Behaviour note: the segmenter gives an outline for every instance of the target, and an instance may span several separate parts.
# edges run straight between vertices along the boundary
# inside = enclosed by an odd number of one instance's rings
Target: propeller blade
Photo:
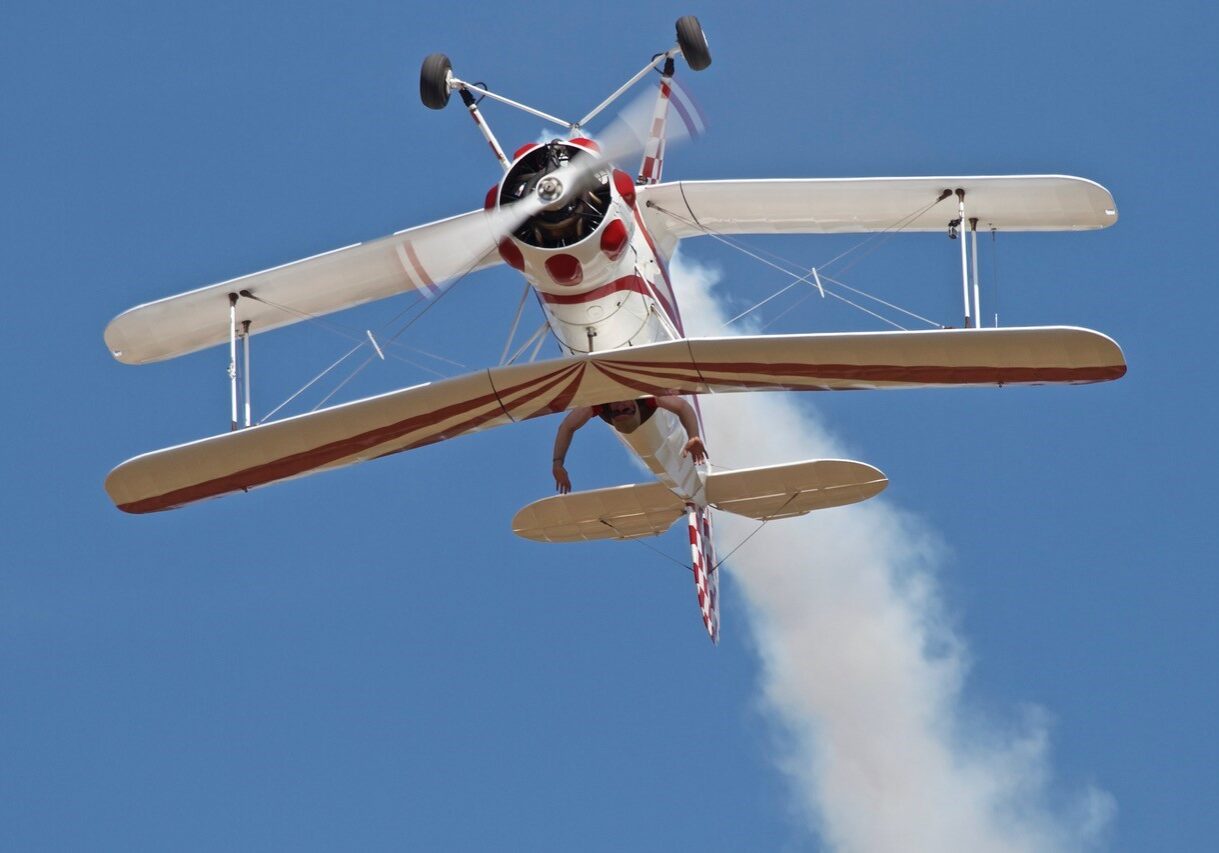
[[[432,263],[436,293],[476,265],[480,259],[496,249],[500,242],[531,218],[548,208],[562,207],[575,196],[588,190],[594,176],[642,153],[648,144],[656,103],[656,90],[651,88],[631,101],[594,139],[598,147],[597,152],[585,148],[585,154],[542,176],[533,189],[519,201],[498,206],[469,221],[460,239],[467,250]],[[683,122],[666,122],[666,146],[685,141],[691,136]]]

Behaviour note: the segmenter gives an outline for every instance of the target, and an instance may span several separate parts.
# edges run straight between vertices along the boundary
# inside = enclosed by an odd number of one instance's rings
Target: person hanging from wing
[[[684,399],[674,396],[661,396],[622,401],[574,409],[566,416],[560,425],[555,439],[552,470],[558,492],[565,494],[571,492],[571,482],[563,463],[574,433],[595,416],[599,416],[621,433],[631,433],[649,419],[658,407],[676,413],[689,438],[681,451],[682,456],[690,455],[695,463],[701,463],[708,457],[705,445],[699,433],[699,424],[693,408]]]

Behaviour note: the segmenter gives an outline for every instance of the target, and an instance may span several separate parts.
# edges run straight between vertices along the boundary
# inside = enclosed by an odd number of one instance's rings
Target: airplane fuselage
[[[535,291],[551,331],[565,355],[580,355],[685,338],[685,333],[667,267],[668,255],[656,245],[636,204],[635,180],[622,170],[608,168],[593,176],[589,191],[552,215],[526,224],[499,243],[500,254],[508,264],[522,273]],[[661,408],[631,433],[614,432],[664,484],[683,498],[701,504],[705,502],[703,478],[690,458],[680,455],[687,435],[676,415]],[[537,173],[530,171],[543,156],[579,156],[581,149],[594,149],[595,143],[578,139],[551,143],[547,152],[540,146],[527,146],[518,151],[504,182],[488,195],[488,208],[512,201],[513,192],[533,191],[538,183]]]

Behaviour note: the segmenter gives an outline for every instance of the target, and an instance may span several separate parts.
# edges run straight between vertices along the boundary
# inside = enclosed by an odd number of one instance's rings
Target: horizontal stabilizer
[[[828,334],[684,339],[582,356],[498,367],[380,395],[150,453],[126,461],[109,474],[105,487],[120,510],[136,513],[156,511],[399,452],[513,422],[592,405],[647,396],[777,390],[841,390],[1096,382],[1117,379],[1127,371],[1122,351],[1111,339],[1094,331],[1065,327]]]
[[[568,542],[613,539],[629,539],[658,535],[668,530],[674,522],[685,514],[685,502],[659,482],[647,484],[635,484],[559,495],[534,502],[520,510],[513,519],[513,531],[522,538],[546,542]]]
[[[708,474],[706,492],[712,507],[759,520],[786,518],[817,510],[857,503],[878,494],[889,482],[878,469],[863,463],[846,460],[817,460]],[[566,542],[636,538],[661,534],[686,512],[685,502],[659,483],[613,487],[550,497],[525,506],[513,519],[513,531],[522,538],[545,542]]]
[[[888,480],[882,472],[868,464],[846,460],[817,460],[788,464],[714,473],[707,478],[707,494],[708,502],[721,510],[759,520],[769,520],[800,515],[816,510],[860,502],[876,495],[887,486]]]
[[[1056,175],[1017,175],[1009,176],[727,180],[674,182],[639,188],[638,196],[647,221],[659,237],[682,238],[708,233],[731,234],[774,233],[859,233],[883,231],[920,232],[946,232],[949,222],[958,217],[957,189],[963,190],[967,219],[977,217],[979,231],[1072,231],[1101,229],[1117,222],[1117,209],[1111,194],[1102,186],[1084,178]]]

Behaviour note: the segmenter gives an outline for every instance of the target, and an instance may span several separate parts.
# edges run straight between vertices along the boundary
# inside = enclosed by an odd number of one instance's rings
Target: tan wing
[[[666,531],[686,513],[685,503],[660,482],[654,482],[578,492],[550,497],[530,504],[519,511],[512,521],[513,532],[523,538],[543,542],[569,542],[611,539],[631,539],[658,535]]]
[[[708,474],[706,489],[709,503],[719,509],[759,520],[786,518],[866,500],[882,491],[889,482],[878,469],[863,463],[846,460],[817,460]],[[513,532],[523,538],[544,542],[565,542],[637,538],[661,534],[686,513],[684,501],[658,482],[599,489],[549,497],[530,504],[519,511],[512,521]]]
[[[1062,327],[799,335],[679,340],[580,357],[500,367],[444,381],[422,385],[136,457],[112,471],[105,485],[114,502],[126,512],[149,512],[391,454],[503,424],[584,406],[646,396],[762,390],[837,390],[1096,382],[1119,378],[1127,370],[1121,350],[1110,338],[1090,330]]]
[[[849,460],[815,460],[802,462],[714,473],[707,477],[707,502],[719,509],[763,521],[802,515],[820,509],[842,506],[863,501],[880,493],[889,483],[883,472],[867,464]]]

